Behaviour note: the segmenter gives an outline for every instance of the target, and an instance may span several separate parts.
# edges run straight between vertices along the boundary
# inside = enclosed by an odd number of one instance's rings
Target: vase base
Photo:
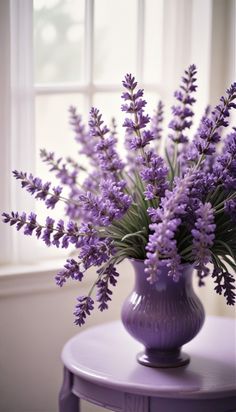
[[[173,368],[182,366],[186,365],[190,362],[190,358],[187,354],[180,351],[181,350],[172,351],[166,352],[168,351],[160,351],[149,349],[145,349],[145,350],[141,352],[137,355],[137,359],[139,363],[145,366],[156,368]]]

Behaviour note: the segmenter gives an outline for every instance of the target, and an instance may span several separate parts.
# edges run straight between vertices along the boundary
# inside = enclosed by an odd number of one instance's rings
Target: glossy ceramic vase
[[[152,285],[147,281],[144,269],[144,262],[140,260],[131,260],[135,270],[135,285],[133,290],[124,303],[122,309],[122,321],[126,329],[133,337],[144,345],[145,350],[137,355],[138,362],[146,366],[167,368],[186,365],[190,360],[189,356],[181,351],[181,346],[185,344],[194,338],[200,330],[204,322],[205,315],[203,306],[193,289],[192,284],[192,274],[193,270],[190,265],[186,265],[178,282],[174,282],[172,278],[168,277],[168,272],[165,266],[157,283]]]

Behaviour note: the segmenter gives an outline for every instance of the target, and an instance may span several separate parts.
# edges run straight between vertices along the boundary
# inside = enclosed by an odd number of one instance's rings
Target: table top
[[[227,318],[213,317],[208,317],[202,329],[194,339],[183,347],[183,351],[189,354],[191,358],[190,364],[182,367],[166,369],[151,368],[138,364],[136,360],[136,354],[144,348],[126,332],[120,321],[105,324],[87,329],[78,334],[68,341],[64,347],[62,354],[62,360],[66,367],[76,375],[88,381],[107,387],[127,392],[151,396],[194,399],[199,398],[219,398],[223,396],[236,396],[236,320]]]

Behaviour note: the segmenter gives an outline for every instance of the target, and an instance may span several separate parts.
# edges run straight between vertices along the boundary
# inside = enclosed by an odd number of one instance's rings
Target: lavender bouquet
[[[116,285],[118,274],[116,266],[126,258],[145,260],[147,280],[152,283],[157,282],[163,266],[168,266],[168,275],[177,283],[184,265],[189,264],[196,268],[200,286],[204,284],[204,278],[210,274],[207,264],[211,262],[213,269],[211,275],[214,279],[216,292],[225,296],[228,305],[235,304],[235,290],[233,274],[229,272],[229,267],[235,273],[236,261],[236,128],[232,128],[223,140],[224,130],[229,124],[230,109],[236,108],[236,83],[232,84],[212,112],[208,106],[191,141],[186,132],[191,128],[196,87],[196,67],[192,64],[185,72],[179,89],[174,93],[177,103],[172,108],[173,118],[170,122],[164,158],[157,153],[163,134],[163,103],[159,102],[152,118],[144,112],[146,102],[143,98],[143,90],[137,88],[137,83],[131,74],[126,74],[123,84],[125,90],[121,97],[125,100],[121,110],[127,114],[124,122],[127,157],[123,162],[116,149],[117,139],[116,125],[113,119],[111,130],[105,125],[98,109],[92,107],[87,130],[74,106],[69,109],[70,121],[79,145],[79,154],[87,157],[88,169],[71,158],[57,159],[54,154],[42,149],[41,158],[56,175],[62,185],[53,188],[50,182],[44,183],[38,178],[24,172],[13,171],[13,175],[30,194],[45,202],[47,208],[53,209],[59,201],[64,202],[68,223],[61,219],[57,222],[48,216],[44,224],[38,222],[36,214],[3,213],[3,221],[16,226],[17,230],[23,229],[25,236],[34,234],[48,245],[65,248],[72,244],[77,252],[78,258],[68,258],[63,268],[56,276],[56,283],[61,287],[70,278],[81,283],[87,269],[93,266],[97,268],[97,279],[86,296],[80,296],[74,312],[76,324],[81,325],[94,308],[94,288],[98,307],[102,311],[107,309],[112,294],[111,287]],[[68,187],[68,196],[62,194]]]

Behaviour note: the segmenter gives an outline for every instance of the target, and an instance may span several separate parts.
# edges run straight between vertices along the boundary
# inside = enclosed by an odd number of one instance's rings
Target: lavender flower
[[[231,108],[236,108],[234,101],[236,97],[236,83],[233,83],[230,88],[226,92],[228,97],[221,97],[219,106],[217,105],[212,113],[210,118],[203,119],[203,120],[199,128],[199,140],[195,142],[196,147],[198,151],[201,155],[212,155],[215,151],[215,145],[219,142],[220,138],[219,132],[220,128],[228,126],[228,121],[226,120],[229,116]]]
[[[103,177],[103,173],[99,170],[95,170],[88,174],[88,175],[83,182],[82,187],[85,192],[89,191],[90,192],[95,193],[99,193],[99,185]]]
[[[227,304],[230,305],[234,305],[236,297],[235,292],[235,285],[234,287],[235,280],[231,274],[228,271],[220,269],[219,267],[215,267],[211,277],[213,277],[216,284],[217,284],[215,288],[216,292],[217,293],[221,295],[224,291],[224,295],[226,298]]]
[[[79,152],[81,154],[85,154],[91,161],[91,163],[96,165],[96,159],[95,140],[90,136],[89,132],[86,131],[85,126],[82,122],[82,118],[77,112],[75,107],[74,106],[70,106],[69,108],[70,124],[72,128],[75,133],[75,140],[79,143],[81,148]]]
[[[110,204],[110,208],[111,208],[109,213],[113,215],[113,220],[118,219],[119,219],[126,213],[130,206],[132,202],[132,200],[131,196],[123,192],[126,187],[126,182],[123,180],[118,181],[120,182],[115,182],[111,180],[104,180],[101,185],[101,190],[102,198],[108,199],[107,200]]]
[[[80,228],[76,223],[70,220],[66,225],[61,218],[56,224],[54,220],[49,217],[48,216],[44,225],[37,223],[37,215],[32,212],[27,216],[24,211],[21,215],[17,212],[12,212],[11,214],[3,213],[3,221],[11,225],[15,225],[18,231],[22,228],[24,228],[24,234],[31,236],[35,232],[36,237],[42,239],[49,246],[54,245],[57,247],[68,248],[69,244],[73,244],[76,248],[80,248],[85,242],[85,244],[93,238],[97,237],[97,233],[93,226],[89,223],[82,223]]]
[[[77,325],[82,326],[85,322],[86,317],[91,314],[91,312],[94,308],[94,303],[93,299],[89,296],[81,296],[77,298],[77,299],[79,303],[76,306],[74,314],[76,318],[74,323]]]
[[[62,287],[68,278],[69,278],[80,281],[82,280],[84,273],[82,269],[81,271],[81,263],[78,262],[73,259],[67,259],[63,270],[59,271],[55,278],[56,282],[58,286]]]
[[[199,155],[199,151],[198,153],[197,147],[199,144],[200,139],[199,136],[201,132],[202,124],[209,119],[209,118],[211,114],[211,106],[207,105],[201,118],[199,125],[195,134],[193,140],[190,144],[185,147],[185,149],[184,153],[180,153],[183,160],[189,164],[189,162],[197,162]],[[212,160],[212,156],[208,158]],[[206,162],[205,160],[204,165],[204,167]]]
[[[205,169],[204,169],[199,171],[195,172],[195,177],[191,187],[190,195],[191,199],[196,201],[197,198],[200,202],[204,202],[204,198],[205,200],[210,191],[214,191],[214,190],[217,186],[217,179],[214,173],[206,172]]]
[[[123,125],[126,129],[127,135],[127,144],[131,150],[136,150],[145,147],[153,138],[153,134],[149,131],[140,131],[150,122],[150,118],[148,115],[144,115],[144,108],[146,105],[146,101],[142,99],[143,94],[143,90],[141,88],[136,92],[134,92],[137,85],[135,79],[131,74],[127,74],[123,82],[123,86],[128,90],[122,94],[122,98],[129,103],[121,105],[121,110],[133,115],[134,119],[126,118]]]
[[[71,244],[80,249],[80,263],[86,271],[91,266],[101,266],[101,264],[105,263],[114,252],[114,248],[110,239],[103,239],[98,237],[98,234],[91,224],[82,224],[80,228],[78,226],[75,222],[69,221],[66,226],[63,221],[60,219],[56,225],[55,221],[48,216],[44,225],[41,225],[36,221],[37,215],[31,212],[28,216],[23,212],[22,215],[12,212],[11,215],[3,212],[3,219],[5,223],[10,223],[10,225],[16,225],[18,231],[19,230],[24,227],[24,235],[31,235],[35,232],[36,236],[41,238],[45,243],[48,246],[54,245],[58,247],[67,248]],[[80,278],[82,273],[79,269],[79,265],[72,259],[67,261],[67,264],[65,265],[63,270],[59,272],[57,279],[58,284],[62,285],[64,283],[64,279],[71,277],[74,279]]]
[[[148,200],[158,197],[162,197],[164,195],[165,191],[168,187],[167,179],[168,171],[167,167],[166,167],[162,158],[154,153],[155,152],[151,151],[146,152],[146,156],[140,160],[145,165],[140,172],[140,175],[143,181],[147,183],[146,189],[144,192],[145,198]]]
[[[43,232],[42,239],[48,247],[49,246],[51,245],[51,236],[54,230],[54,226],[55,220],[49,217],[47,217],[45,225],[45,228]]]
[[[114,266],[113,265],[109,265],[102,274],[102,277],[98,279],[97,284],[97,300],[99,303],[98,309],[101,311],[108,309],[108,303],[106,302],[111,301],[111,298],[112,292],[109,288],[109,284],[115,286],[117,282],[117,279],[116,279],[119,275]],[[97,272],[100,273],[100,271]]]
[[[53,209],[57,203],[61,198],[62,187],[58,186],[51,189],[53,190],[50,192],[51,183],[47,182],[43,184],[41,179],[35,177],[34,178],[32,174],[28,175],[23,172],[19,172],[15,170],[13,173],[14,177],[18,180],[21,180],[21,186],[27,190],[30,194],[34,195],[36,199],[44,200],[47,207]]]
[[[101,141],[97,144],[96,148],[101,169],[109,173],[115,174],[115,175],[124,168],[124,164],[120,159],[115,149],[115,146],[117,142],[117,140],[112,135],[108,137],[108,138]]]
[[[77,181],[78,171],[79,169],[83,169],[76,164],[72,163],[72,159],[68,158],[68,159],[67,163],[72,164],[73,164],[73,170],[69,172],[68,165],[65,163],[62,164],[62,158],[56,159],[55,158],[55,154],[52,152],[48,152],[44,149],[43,148],[40,152],[41,159],[50,166],[50,171],[55,171],[56,173],[56,177],[60,180],[61,184],[67,185],[70,186],[76,185]]]
[[[186,128],[190,128],[192,124],[192,118],[194,114],[191,107],[196,100],[192,95],[196,90],[197,86],[195,84],[196,80],[195,76],[197,72],[195,65],[190,65],[188,69],[189,70],[185,70],[185,75],[182,79],[182,83],[180,87],[181,90],[176,91],[175,94],[176,99],[180,102],[180,104],[172,107],[172,112],[175,116],[173,120],[169,124],[169,128],[171,128],[175,133],[169,135],[173,142],[180,143],[184,143],[188,142],[187,136],[183,133]]]
[[[230,190],[236,190],[236,130],[234,132],[228,135],[225,141],[225,144],[222,150],[222,154],[217,157],[215,163],[213,172],[218,184],[222,183],[225,189]]]
[[[164,105],[162,101],[160,100],[158,103],[157,108],[155,111],[154,115],[151,120],[151,131],[153,135],[153,140],[157,141],[161,140],[161,134],[163,129],[162,129],[161,125],[163,121],[163,113]]]
[[[24,228],[24,234],[27,235],[31,236],[34,230],[36,229],[37,231],[37,237],[39,237],[41,233],[42,229],[42,226],[38,225],[36,221],[36,214],[32,212],[27,216],[25,212],[24,211],[21,215],[17,212],[11,212],[11,214],[5,213],[5,211],[2,215],[4,224],[5,223],[9,223],[10,225],[11,226],[16,225],[16,229],[19,231],[22,228]]]
[[[169,267],[168,275],[173,277],[173,279],[177,281],[180,275],[180,258],[177,251],[177,243],[174,237],[178,227],[181,223],[181,219],[173,219],[167,220],[162,223],[150,225],[150,229],[155,232],[149,236],[149,242],[147,245],[146,250],[147,250],[145,263],[147,267],[145,271],[148,276],[147,278],[150,283],[155,283],[158,279],[160,273],[162,269],[162,267],[167,266]]]
[[[86,270],[92,266],[100,266],[108,261],[110,257],[114,255],[114,248],[111,239],[101,239],[97,237],[91,237],[83,242],[83,246],[81,246],[80,250],[79,257],[85,269]]]
[[[116,119],[113,117],[112,116],[111,123],[111,135],[115,137],[117,134],[117,126]]]
[[[197,220],[196,219],[194,230],[193,228],[191,232],[193,237],[193,247],[192,251],[195,262],[195,267],[197,271],[199,279],[199,286],[202,286],[204,283],[202,279],[209,274],[209,270],[206,265],[211,261],[211,256],[210,247],[212,247],[214,242],[215,236],[214,232],[216,227],[214,223],[214,210],[210,203],[200,204],[200,207],[196,210],[196,214]]]
[[[161,201],[161,206],[157,211],[155,218],[159,220],[159,222],[150,225],[150,228],[153,233],[149,236],[149,240],[145,250],[147,250],[145,263],[146,267],[145,270],[148,276],[148,280],[152,283],[158,280],[158,277],[162,266],[166,264],[169,269],[169,276],[172,276],[174,280],[178,280],[181,273],[181,260],[177,249],[176,232],[181,223],[181,218],[186,211],[186,208],[189,201],[189,188],[193,179],[193,175],[188,174],[182,179],[176,180],[173,192],[167,191],[165,197]]]
[[[104,122],[102,119],[102,116],[97,108],[92,107],[90,111],[90,120],[89,118],[90,134],[92,136],[99,137],[103,139],[105,136],[109,131],[108,127],[106,125],[102,126]]]
[[[79,198],[83,208],[90,220],[96,222],[98,225],[105,226],[109,225],[113,220],[119,219],[125,214],[129,207],[132,201],[131,197],[123,192],[126,184],[124,181],[117,182],[112,180],[104,180],[101,184],[101,197],[95,195],[89,192],[80,195]]]
[[[124,163],[120,159],[115,149],[115,146],[118,140],[112,134],[108,137],[105,136],[110,132],[106,125],[103,126],[104,121],[103,123],[102,116],[97,108],[92,108],[90,112],[90,118],[89,123],[91,136],[92,136],[98,139],[98,143],[96,145],[96,152],[99,163],[102,170],[111,174],[115,175],[124,168]]]

